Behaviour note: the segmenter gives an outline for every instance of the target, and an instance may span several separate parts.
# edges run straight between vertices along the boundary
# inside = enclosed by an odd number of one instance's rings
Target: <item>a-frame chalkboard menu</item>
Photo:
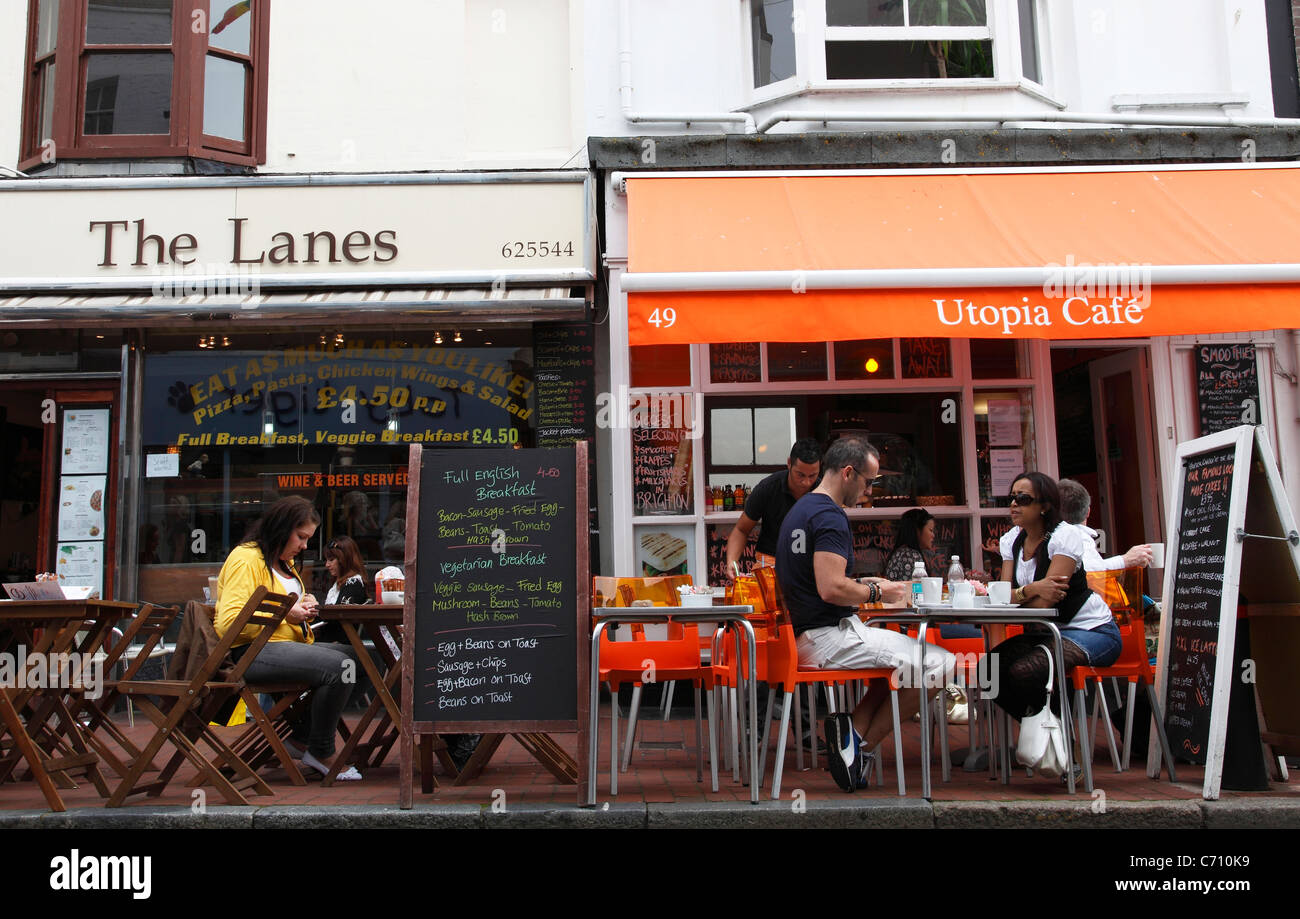
[[[1203,798],[1216,800],[1227,775],[1256,776],[1265,788],[1270,769],[1280,779],[1286,769],[1278,756],[1300,754],[1300,692],[1294,677],[1295,661],[1300,654],[1300,539],[1266,434],[1260,427],[1240,426],[1178,445],[1179,477],[1174,486],[1170,512],[1156,690],[1175,759],[1205,766]],[[1156,734],[1152,732],[1147,775],[1157,776],[1160,768]]]
[[[586,765],[577,763],[550,735],[577,732],[579,757],[587,751],[589,640],[587,445],[582,441],[563,449],[424,450],[417,444],[411,448],[408,492],[404,648],[411,650],[402,658],[402,756],[401,807],[411,807],[416,737],[420,738],[421,770],[430,790],[431,735],[445,733],[485,735],[457,779],[458,785],[476,777],[508,733],[563,783],[578,783],[577,800],[586,801]]]

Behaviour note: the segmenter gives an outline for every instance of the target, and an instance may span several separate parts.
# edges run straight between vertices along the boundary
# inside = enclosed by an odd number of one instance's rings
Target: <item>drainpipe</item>
[[[629,124],[644,123],[683,123],[688,126],[694,123],[738,123],[742,125],[745,133],[755,133],[755,123],[752,114],[741,112],[635,112],[632,107],[633,99],[632,74],[633,70],[631,17],[630,0],[620,0],[619,11],[620,104],[622,116]]]

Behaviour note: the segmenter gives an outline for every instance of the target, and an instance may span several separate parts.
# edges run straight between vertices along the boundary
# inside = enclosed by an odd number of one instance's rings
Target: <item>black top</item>
[[[1065,595],[1056,605],[1057,613],[1056,625],[1063,626],[1070,622],[1093,593],[1087,583],[1085,568],[1079,564],[1070,578]],[[1035,580],[1041,580],[1046,577],[1050,563],[1047,551],[1051,536],[1056,527],[1046,533],[1035,555]],[[1012,552],[1013,561],[1011,577],[1012,589],[1020,587],[1015,560],[1022,558],[1023,546],[1027,538],[1027,533],[1022,529],[1013,543]],[[1062,526],[1063,522],[1058,521],[1057,526]]]
[[[796,635],[813,628],[837,625],[845,616],[853,614],[855,608],[825,603],[819,595],[815,577],[814,554],[819,551],[837,553],[846,559],[846,572],[852,569],[854,558],[852,537],[846,513],[838,504],[826,495],[814,492],[801,498],[786,516],[780,530],[776,560],[777,576],[784,595]]]
[[[777,551],[777,540],[783,521],[797,500],[788,488],[788,469],[783,469],[764,478],[752,490],[743,507],[743,513],[760,524],[756,548],[758,552],[775,556]]]

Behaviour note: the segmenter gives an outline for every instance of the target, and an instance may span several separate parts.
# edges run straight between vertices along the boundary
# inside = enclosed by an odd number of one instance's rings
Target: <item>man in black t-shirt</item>
[[[787,462],[787,469],[770,475],[754,487],[746,501],[740,518],[728,538],[726,553],[726,569],[728,578],[734,573],[733,563],[739,560],[755,526],[760,524],[756,549],[760,564],[770,565],[775,554],[777,538],[783,520],[796,501],[810,491],[819,478],[821,456],[818,442],[811,438],[803,438],[793,444]]]
[[[854,557],[852,537],[844,507],[857,504],[879,472],[878,452],[863,440],[845,437],[831,445],[823,460],[825,473],[819,486],[795,504],[780,527],[775,568],[797,639],[800,669],[891,669],[902,687],[932,686],[935,696],[951,678],[955,663],[953,655],[935,645],[922,646],[915,639],[884,629],[866,628],[855,615],[861,604],[871,602],[904,603],[909,585],[876,578],[856,580],[848,576]],[[840,713],[825,719],[830,770],[842,789],[851,792],[863,786],[873,764],[870,752],[892,731],[892,709],[884,704],[890,691],[884,680],[875,680],[852,714]],[[904,691],[899,694],[899,716],[906,721],[919,710],[920,692]]]

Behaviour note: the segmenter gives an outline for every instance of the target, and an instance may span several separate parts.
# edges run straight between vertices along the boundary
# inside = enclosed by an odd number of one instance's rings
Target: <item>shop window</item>
[[[827,346],[825,342],[773,342],[767,344],[767,374],[769,382],[818,381],[827,379]]]
[[[823,449],[842,436],[866,437],[881,452],[881,472],[873,491],[870,507],[953,506],[965,504],[959,393],[821,393],[776,397],[720,396],[705,398],[708,453],[705,479],[707,487],[755,483],[765,474],[783,467],[795,439],[814,437]]]
[[[981,507],[1009,507],[1010,486],[1019,474],[1038,469],[1031,391],[1025,389],[1003,391],[976,391],[974,404],[977,457]]]
[[[950,339],[942,338],[905,338],[900,340],[901,377],[905,379],[939,379],[952,377],[952,343]]]
[[[533,379],[534,337],[529,329],[493,329],[491,344],[439,345],[429,338],[277,333],[146,338],[142,387],[140,501],[136,514],[140,595],[162,603],[195,598],[256,518],[277,498],[296,493],[312,501],[323,522],[302,558],[309,589],[323,598],[327,586],[320,550],[330,539],[344,535],[357,542],[370,575],[386,564],[404,563],[406,482],[409,444],[458,449],[539,445],[538,402]]]
[[[191,156],[251,166],[264,160],[266,93],[265,69],[269,4],[263,0],[30,0],[22,165],[25,169],[62,158]]]
[[[761,383],[762,366],[761,345],[756,342],[733,342],[708,345],[709,353],[710,379],[711,383]]]
[[[644,345],[629,347],[630,385],[634,388],[667,387],[690,387],[692,379],[690,345]]]
[[[1027,348],[1023,342],[1014,340],[992,339],[970,339],[970,349],[972,378],[977,379],[1025,379],[1030,376]]]
[[[837,380],[858,380],[891,379],[895,377],[893,339],[838,341],[833,343],[835,358],[835,375]]]
[[[122,367],[122,333],[110,330],[93,331],[30,329],[12,329],[0,333],[0,373],[83,372],[119,372]]]

